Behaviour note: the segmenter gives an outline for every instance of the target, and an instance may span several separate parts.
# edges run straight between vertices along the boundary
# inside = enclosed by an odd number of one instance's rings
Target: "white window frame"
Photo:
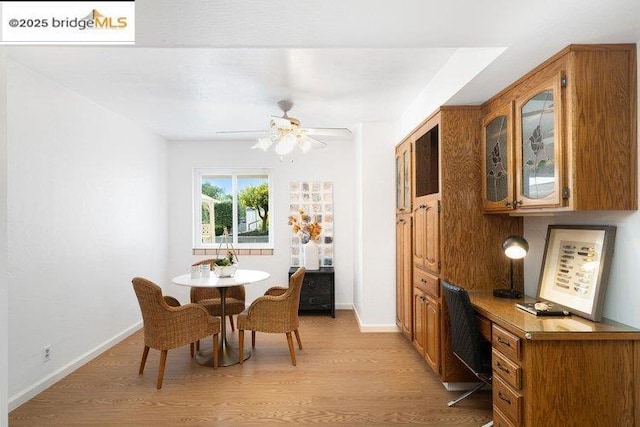
[[[232,214],[234,223],[232,241],[234,248],[239,249],[274,249],[274,233],[272,217],[273,215],[273,202],[272,173],[271,169],[249,169],[235,168],[231,169],[221,168],[195,168],[193,174],[193,201],[192,205],[194,222],[194,226],[192,230],[193,238],[193,245],[194,249],[216,249],[220,246],[220,242],[203,243],[201,237],[202,230],[201,197],[201,187],[203,177],[218,176],[231,177],[232,181]],[[268,187],[269,191],[269,214],[268,218],[269,228],[269,241],[264,243],[239,243],[237,234],[238,228],[237,220],[238,212],[237,187],[237,178],[252,175],[267,176]]]

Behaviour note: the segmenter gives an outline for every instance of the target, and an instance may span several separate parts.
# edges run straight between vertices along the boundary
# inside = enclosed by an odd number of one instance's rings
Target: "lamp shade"
[[[505,254],[508,258],[515,259],[520,259],[525,257],[529,249],[528,243],[522,236],[512,235],[507,237],[502,246]]]

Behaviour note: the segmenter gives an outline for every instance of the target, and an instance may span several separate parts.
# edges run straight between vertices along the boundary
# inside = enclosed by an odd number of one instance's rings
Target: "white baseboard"
[[[398,333],[402,331],[398,328],[396,324],[390,325],[386,324],[380,325],[371,325],[363,324],[356,308],[352,307],[357,320],[360,332],[365,333],[381,333],[379,332],[388,333]]]
[[[123,340],[142,328],[142,320],[122,332],[74,360],[58,369],[31,386],[15,394],[9,398],[8,405],[8,410],[11,411],[31,399],[57,382],[96,357],[105,351]]]

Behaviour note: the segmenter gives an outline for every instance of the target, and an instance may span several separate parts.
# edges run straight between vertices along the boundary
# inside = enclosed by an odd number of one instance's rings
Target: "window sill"
[[[207,256],[215,256],[226,255],[228,249],[224,248],[217,249],[219,248],[198,249],[194,248],[192,251],[192,255]],[[238,256],[255,255],[273,255],[274,251],[273,249],[234,249],[234,250]]]

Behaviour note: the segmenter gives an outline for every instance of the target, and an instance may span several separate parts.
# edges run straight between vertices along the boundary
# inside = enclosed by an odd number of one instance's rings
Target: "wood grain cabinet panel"
[[[413,328],[412,323],[413,314],[412,305],[413,294],[412,267],[411,259],[412,255],[412,217],[410,213],[405,215],[398,215],[396,222],[396,323],[405,336],[412,341]]]
[[[571,45],[551,58],[488,101],[483,106],[483,207],[486,213],[506,212],[520,214],[563,211],[594,210],[637,210],[637,129],[636,46],[632,44],[612,45]]]
[[[516,217],[484,215],[481,207],[480,154],[481,108],[472,107],[441,107],[404,140],[412,141],[412,194],[413,240],[412,244],[413,298],[413,344],[443,382],[473,381],[473,375],[452,353],[449,338],[449,324],[440,291],[440,280],[444,279],[466,287],[507,286],[509,266],[503,259],[501,245],[505,236],[520,233],[522,219]],[[398,263],[396,273],[404,268]],[[402,228],[397,228],[397,233],[403,233]],[[401,292],[397,291],[397,298],[401,298]],[[397,287],[400,279],[397,275]]]

